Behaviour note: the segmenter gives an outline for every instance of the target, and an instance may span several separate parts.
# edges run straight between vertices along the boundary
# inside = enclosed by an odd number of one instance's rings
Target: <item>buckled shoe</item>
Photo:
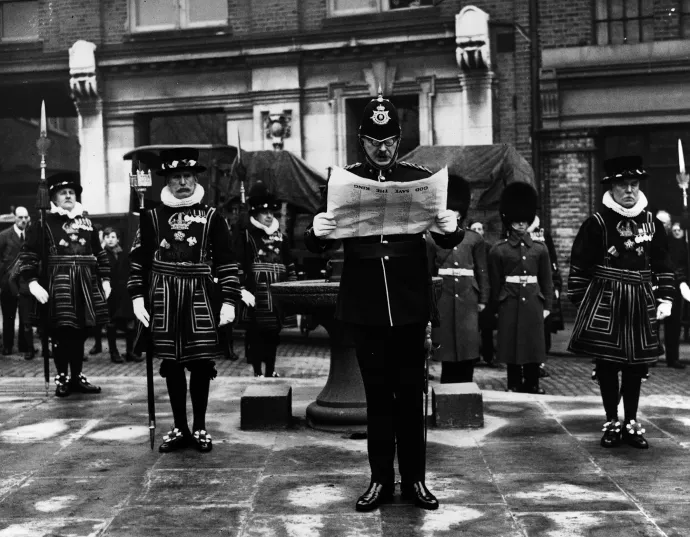
[[[621,441],[621,425],[620,421],[616,420],[612,420],[605,423],[602,430],[604,434],[601,439],[600,444],[603,447],[608,448],[615,447],[619,445]]]
[[[437,499],[426,487],[423,481],[413,482],[411,485],[402,484],[401,489],[401,498],[405,500],[412,500],[417,507],[429,510],[435,510],[439,508],[439,503]]]
[[[649,445],[643,434],[646,432],[640,423],[635,420],[631,420],[625,424],[625,428],[623,430],[623,438],[629,445],[638,449],[648,449]]]
[[[384,503],[390,502],[393,497],[393,485],[385,485],[375,482],[371,482],[367,490],[358,499],[355,506],[356,511],[363,512],[374,510]]]
[[[212,440],[211,435],[206,432],[204,429],[194,431],[193,435],[193,439],[197,447],[200,452],[210,452],[212,449]]]
[[[70,377],[63,373],[59,373],[55,378],[55,382],[56,386],[55,395],[59,397],[67,397],[70,393]]]
[[[176,427],[175,427],[163,437],[163,442],[159,447],[159,452],[164,453],[173,452],[188,446],[189,442],[189,433],[185,434]]]
[[[83,374],[80,373],[76,379],[71,379],[71,386],[73,391],[82,393],[91,394],[96,394],[101,392],[101,388],[98,386],[92,385]]]

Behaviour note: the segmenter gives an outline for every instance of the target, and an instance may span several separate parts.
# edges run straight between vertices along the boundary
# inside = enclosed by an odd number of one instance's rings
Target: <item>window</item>
[[[0,1],[0,28],[2,41],[11,41],[34,40],[38,39],[38,1]]]
[[[329,14],[332,16],[342,16],[372,13],[404,9],[409,9],[432,6],[434,0],[329,0]]]
[[[654,3],[647,0],[596,0],[596,11],[595,18],[597,41],[598,45],[636,43],[654,41],[654,20],[653,7]]]
[[[132,25],[134,31],[145,31],[168,30],[226,25],[228,15],[227,0],[131,0]]]

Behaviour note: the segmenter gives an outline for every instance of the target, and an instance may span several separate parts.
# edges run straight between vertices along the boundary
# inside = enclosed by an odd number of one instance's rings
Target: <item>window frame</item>
[[[680,5],[679,8],[679,39],[685,39],[690,38],[690,23],[688,23],[687,31],[684,31],[685,24],[686,19],[690,21],[690,1],[686,3],[684,0],[679,0]]]
[[[654,37],[650,40],[643,39],[644,31],[644,27],[643,22],[651,20],[653,27],[654,17],[654,10],[648,15],[643,15],[643,5],[646,0],[621,0],[623,9],[623,13],[621,17],[612,18],[612,0],[596,0],[594,3],[594,12],[593,16],[595,41],[598,46],[634,44],[654,41]],[[613,23],[622,23],[623,31],[623,43],[612,43],[611,30]],[[629,23],[636,20],[638,24],[637,33],[637,41],[628,41]],[[627,15],[628,4],[632,2],[637,2],[637,11],[638,15],[631,17]],[[599,42],[599,29],[601,24],[605,24],[607,29],[607,37],[606,42]],[[606,18],[598,18],[599,5],[601,2],[605,5],[606,14]]]
[[[335,8],[335,4],[336,0],[328,0],[327,8],[327,14],[329,18],[344,17],[362,15],[369,15],[392,12],[396,12],[429,8],[434,7],[434,1],[432,0],[431,1],[430,5],[421,5],[417,7],[393,8],[390,7],[390,0],[376,0],[376,7],[371,9],[362,8],[343,11],[344,10],[336,11]]]
[[[227,26],[228,22],[227,3],[226,4],[226,17],[222,19],[204,21],[192,22],[189,15],[189,0],[176,0],[175,16],[176,22],[171,24],[147,25],[138,25],[136,19],[136,12],[138,5],[141,0],[129,0],[130,16],[130,28],[133,33],[160,32],[182,30],[189,30],[203,28],[209,28]]]
[[[13,43],[34,42],[40,40],[39,27],[39,0],[0,0],[0,43]],[[3,5],[13,3],[17,4],[22,3],[28,3],[30,2],[34,3],[36,7],[36,18],[37,22],[36,27],[36,34],[28,36],[7,37],[2,34],[2,30],[4,25],[4,20]]]

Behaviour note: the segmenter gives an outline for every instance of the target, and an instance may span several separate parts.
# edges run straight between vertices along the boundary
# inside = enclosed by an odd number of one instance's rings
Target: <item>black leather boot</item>
[[[419,481],[408,485],[404,483],[401,487],[401,498],[408,501],[413,501],[416,506],[429,510],[434,510],[438,509],[439,503],[437,499],[426,487],[423,481]]]
[[[70,384],[73,391],[83,393],[92,394],[96,394],[101,392],[101,388],[98,386],[92,385],[83,374],[80,373],[77,377],[72,379]]]
[[[380,505],[391,501],[393,497],[393,485],[385,485],[375,482],[371,482],[368,489],[358,499],[356,503],[356,511],[364,512],[373,510],[379,507]]]
[[[629,445],[638,449],[648,449],[649,445],[643,434],[646,432],[640,423],[635,420],[626,421],[625,426],[623,429],[623,438]]]
[[[70,393],[70,377],[63,373],[59,373],[55,378],[56,390],[55,395],[59,397],[67,397]]]
[[[183,433],[179,428],[175,427],[163,437],[163,442],[159,447],[159,452],[164,453],[176,451],[186,447],[189,445],[191,436],[188,431]]]
[[[113,363],[123,363],[124,361],[121,356],[118,350],[117,345],[116,329],[115,325],[108,324],[106,328],[106,332],[109,349],[110,358]]]
[[[602,447],[609,448],[618,446],[621,441],[621,422],[616,419],[605,423],[602,430],[604,434],[601,439],[600,444]]]

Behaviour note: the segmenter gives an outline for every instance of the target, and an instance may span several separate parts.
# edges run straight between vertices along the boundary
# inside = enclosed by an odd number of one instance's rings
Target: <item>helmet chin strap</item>
[[[378,180],[385,180],[382,173],[393,167],[396,161],[399,150],[400,144],[400,138],[399,138],[396,149],[387,165],[382,166],[369,157],[368,153],[364,147],[362,136],[358,136],[360,145],[361,146],[367,161],[371,166],[379,171]]]

